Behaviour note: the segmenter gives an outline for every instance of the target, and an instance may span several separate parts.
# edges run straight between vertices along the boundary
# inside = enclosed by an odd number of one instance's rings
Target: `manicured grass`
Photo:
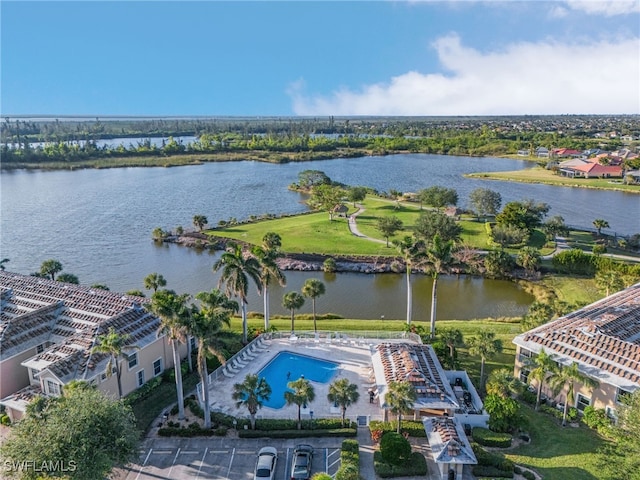
[[[571,304],[590,304],[602,298],[603,294],[596,288],[595,281],[591,278],[585,278],[573,277],[562,275],[555,274],[551,275],[545,275],[542,279],[541,283],[557,294],[558,299]]]
[[[612,190],[617,190],[634,193],[640,193],[640,186],[636,185],[626,185],[622,183],[621,179],[601,179],[597,178],[589,179],[580,178],[574,179],[560,176],[555,174],[552,171],[539,167],[515,171],[491,172],[482,172],[464,175],[477,178],[513,181],[527,183],[542,183],[554,185],[584,188],[590,188]]]
[[[209,235],[226,237],[240,240],[255,244],[260,244],[265,233],[276,232],[282,237],[282,250],[289,253],[309,253],[345,255],[367,255],[394,256],[399,255],[391,243],[395,239],[400,239],[413,233],[412,227],[420,213],[420,205],[404,202],[397,202],[369,196],[362,204],[366,211],[357,217],[357,226],[362,234],[381,240],[385,240],[376,227],[377,217],[396,215],[403,223],[405,228],[389,239],[390,246],[354,236],[349,231],[347,218],[334,216],[333,221],[329,221],[329,216],[327,212],[314,213],[267,220],[215,229],[207,231]],[[463,220],[459,223],[463,227],[462,239],[467,243],[477,248],[486,249],[488,244],[488,237],[483,223],[472,220]],[[351,204],[347,204],[349,208],[348,216],[357,210]]]
[[[137,428],[142,432],[146,432],[152,426],[152,422],[169,406],[177,402],[177,395],[175,383],[171,382],[163,381],[151,394],[150,396],[132,405],[132,409],[136,419]],[[195,388],[199,381],[199,377],[195,371],[183,377],[183,389],[186,398]]]
[[[515,462],[535,469],[546,480],[594,480],[599,479],[596,452],[605,442],[595,430],[589,429],[581,424],[579,428],[567,427],[562,427],[557,420],[547,415],[538,413],[528,406],[523,406],[523,412],[528,421],[528,428],[532,442],[505,453],[508,458]]]

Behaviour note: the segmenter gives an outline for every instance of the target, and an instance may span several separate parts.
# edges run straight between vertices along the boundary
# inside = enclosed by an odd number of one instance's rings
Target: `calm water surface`
[[[512,170],[531,166],[524,161],[415,154],[308,162],[277,165],[255,162],[210,163],[198,166],[167,168],[132,168],[47,172],[25,171],[1,171],[0,256],[9,258],[8,270],[24,273],[36,272],[44,259],[55,258],[62,262],[66,272],[77,274],[83,284],[104,283],[117,292],[142,287],[142,279],[150,272],[161,272],[174,290],[194,293],[214,287],[218,281],[211,268],[217,254],[192,250],[173,245],[155,245],[149,238],[154,227],[172,229],[179,225],[190,227],[194,214],[205,214],[212,224],[231,217],[242,219],[252,214],[301,212],[307,210],[300,195],[286,189],[305,168],[322,170],[335,180],[353,185],[365,185],[381,190],[416,191],[432,185],[443,185],[457,189],[463,208],[471,191],[481,186],[501,192],[503,203],[530,198],[551,204],[550,216],[562,215],[569,224],[589,227],[595,218],[605,218],[620,235],[640,232],[640,196],[622,193],[462,178],[464,172]],[[404,284],[402,275],[372,275],[342,274],[327,280],[327,294],[318,300],[318,309],[356,318],[402,318],[404,314]],[[522,314],[532,299],[510,283],[444,277],[441,283],[438,310],[439,318],[466,318]],[[430,279],[417,276],[414,285],[415,314],[417,319],[428,319]],[[287,291],[298,288],[311,273],[289,272]],[[271,300],[273,312],[284,312],[280,305],[282,292],[274,291]],[[261,299],[252,293],[250,310],[261,310]]]

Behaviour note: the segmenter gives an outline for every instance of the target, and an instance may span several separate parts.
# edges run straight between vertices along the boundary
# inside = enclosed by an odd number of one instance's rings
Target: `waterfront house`
[[[601,300],[541,326],[528,331],[515,337],[516,350],[515,376],[526,383],[529,373],[525,366],[528,359],[536,356],[543,349],[559,364],[567,366],[576,361],[580,372],[597,381],[598,387],[589,389],[580,384],[576,385],[574,402],[570,406],[582,411],[587,406],[604,409],[611,418],[615,418],[623,396],[640,388],[640,282]],[[543,393],[550,399],[554,399],[553,393],[547,384],[543,381]],[[565,394],[561,393],[555,400],[565,402]]]
[[[74,380],[85,380],[111,396],[118,397],[117,375],[106,375],[106,368],[109,358],[104,354],[92,353],[99,335],[106,334],[111,327],[117,332],[128,336],[128,345],[135,346],[121,362],[122,395],[132,392],[173,365],[172,352],[166,338],[157,334],[161,321],[145,310],[144,305],[148,300],[144,298],[8,272],[0,270],[0,404],[4,405],[12,421],[20,419],[30,401],[37,395],[61,395],[66,384]],[[186,355],[186,347],[182,347],[182,355]]]

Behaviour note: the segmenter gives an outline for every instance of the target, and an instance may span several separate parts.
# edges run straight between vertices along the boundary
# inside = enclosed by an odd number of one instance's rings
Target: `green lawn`
[[[555,174],[552,171],[539,167],[515,171],[491,172],[482,172],[464,175],[477,178],[489,179],[513,181],[527,183],[541,183],[564,186],[613,190],[617,190],[634,193],[640,193],[640,186],[636,185],[626,185],[622,183],[621,179],[605,179],[593,178],[589,179],[579,178],[574,179],[560,176]]]
[[[590,304],[602,298],[603,294],[596,288],[595,281],[591,278],[582,278],[556,274],[543,276],[541,282],[552,291],[555,292],[559,300],[572,304]]]
[[[532,441],[527,445],[523,445],[507,453],[507,457],[518,464],[533,468],[546,480],[595,480],[599,478],[598,474],[596,450],[605,442],[597,433],[581,424],[579,428],[569,427],[562,427],[557,420],[548,415],[537,413],[531,408],[523,405],[523,412],[528,421],[528,428]]]

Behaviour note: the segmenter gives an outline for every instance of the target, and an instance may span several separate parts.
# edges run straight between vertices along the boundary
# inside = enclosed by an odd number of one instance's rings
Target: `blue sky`
[[[1,39],[0,112],[4,115],[202,115],[206,116],[373,115],[460,115],[640,113],[640,4],[637,0],[583,1],[388,1],[326,2],[114,1],[0,1]]]

